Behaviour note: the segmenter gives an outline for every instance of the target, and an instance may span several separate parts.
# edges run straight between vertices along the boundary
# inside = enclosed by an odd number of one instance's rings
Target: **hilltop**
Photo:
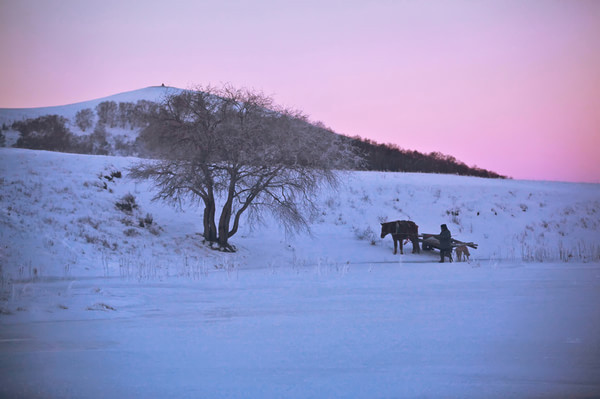
[[[45,115],[50,115],[54,114],[62,116],[70,120],[74,120],[76,113],[86,108],[95,109],[97,105],[103,102],[128,103],[133,103],[142,100],[160,103],[168,95],[179,93],[182,89],[166,86],[150,86],[145,88],[120,93],[96,99],[75,103],[63,105],[31,108],[0,108],[0,124],[10,125],[16,121],[30,119]]]

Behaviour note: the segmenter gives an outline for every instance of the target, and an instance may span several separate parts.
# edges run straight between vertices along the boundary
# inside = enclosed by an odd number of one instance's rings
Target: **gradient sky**
[[[274,0],[224,1],[0,0],[0,107],[37,107],[79,102],[161,83],[182,88],[199,85],[228,83],[258,89],[273,97],[277,103],[305,111],[313,121],[321,121],[339,133],[397,144],[403,148],[424,152],[439,151],[467,163],[520,179],[600,182],[600,1],[561,0],[449,1],[280,1]]]

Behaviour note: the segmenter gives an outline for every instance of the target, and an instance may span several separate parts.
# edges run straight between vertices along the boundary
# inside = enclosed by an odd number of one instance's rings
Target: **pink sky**
[[[182,88],[227,82],[264,91],[281,104],[297,108],[340,133],[393,143],[403,148],[424,152],[439,151],[467,163],[520,179],[600,182],[600,1],[559,0],[445,1],[260,1],[158,1],[0,0],[0,107],[32,107],[68,104],[162,83]]]

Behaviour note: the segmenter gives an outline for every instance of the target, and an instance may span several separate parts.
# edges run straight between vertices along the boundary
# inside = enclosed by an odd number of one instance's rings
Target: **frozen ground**
[[[0,266],[0,397],[47,398],[189,398],[454,397],[458,398],[555,397],[600,397],[600,185],[495,180],[418,174],[347,173],[338,192],[324,192],[319,196],[320,213],[311,220],[312,235],[288,236],[271,220],[245,228],[231,240],[240,250],[235,254],[222,254],[205,248],[198,239],[200,210],[189,207],[181,212],[150,200],[149,186],[125,178],[108,180],[102,176],[125,169],[135,159],[73,155],[0,148]],[[423,232],[438,233],[439,223],[447,223],[456,238],[479,243],[469,263],[438,264],[436,254],[411,254],[393,255],[391,238],[379,239],[379,222],[398,219],[413,219]],[[114,205],[131,192],[139,207],[129,215]],[[149,213],[153,223],[138,226]]]
[[[600,392],[600,310],[600,271],[597,264],[509,264],[474,268],[468,265],[411,264],[359,265],[340,269],[330,266],[312,267],[212,272],[194,281],[127,281],[118,278],[47,281],[15,285],[15,298],[28,308],[2,318],[0,347],[2,355],[1,396],[36,398],[167,398],[284,398],[354,397],[359,398],[418,397],[495,398],[518,397],[596,397]]]

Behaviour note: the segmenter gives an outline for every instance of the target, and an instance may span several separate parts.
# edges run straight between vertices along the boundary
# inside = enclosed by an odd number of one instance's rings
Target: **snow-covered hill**
[[[165,86],[153,86],[121,93],[88,101],[65,105],[34,108],[0,108],[0,125],[3,129],[1,133],[5,138],[5,145],[11,146],[16,143],[21,134],[11,126],[14,122],[23,121],[49,115],[58,115],[66,119],[66,128],[76,136],[88,136],[100,125],[97,107],[100,103],[113,102],[117,108],[113,111],[113,117],[126,120],[126,122],[103,123],[101,129],[111,147],[110,153],[121,155],[130,155],[130,150],[125,151],[115,142],[119,142],[121,146],[131,144],[139,134],[139,127],[135,126],[130,111],[125,111],[126,115],[120,115],[123,113],[119,107],[124,104],[129,106],[129,110],[140,101],[147,101],[160,103],[168,96],[180,93],[183,89]],[[78,112],[86,109],[91,111],[90,126],[83,129],[78,125],[76,117]]]
[[[69,119],[73,119],[78,111],[87,108],[93,109],[99,104],[106,101],[123,102],[136,102],[140,100],[144,100],[156,102],[161,102],[166,96],[178,93],[181,89],[165,86],[151,86],[145,88],[121,93],[92,100],[65,105],[34,108],[0,108],[0,124],[4,123],[8,125],[15,121],[38,117],[43,115],[54,114],[63,116]]]
[[[361,172],[343,173],[338,191],[323,190],[318,196],[319,213],[311,222],[311,234],[286,235],[280,226],[268,217],[259,225],[245,221],[231,241],[239,252],[225,255],[201,243],[201,209],[190,207],[178,210],[152,200],[151,186],[128,179],[127,168],[140,159],[0,148],[0,397],[180,397],[273,397],[529,397],[594,396],[600,393],[598,356],[600,325],[597,303],[600,299],[600,185],[484,179],[443,175]],[[380,221],[413,219],[422,233],[438,233],[440,224],[447,223],[455,238],[480,244],[468,263],[437,264],[437,253],[410,254],[392,255],[392,238],[380,239]],[[129,213],[123,204],[137,204]]]

